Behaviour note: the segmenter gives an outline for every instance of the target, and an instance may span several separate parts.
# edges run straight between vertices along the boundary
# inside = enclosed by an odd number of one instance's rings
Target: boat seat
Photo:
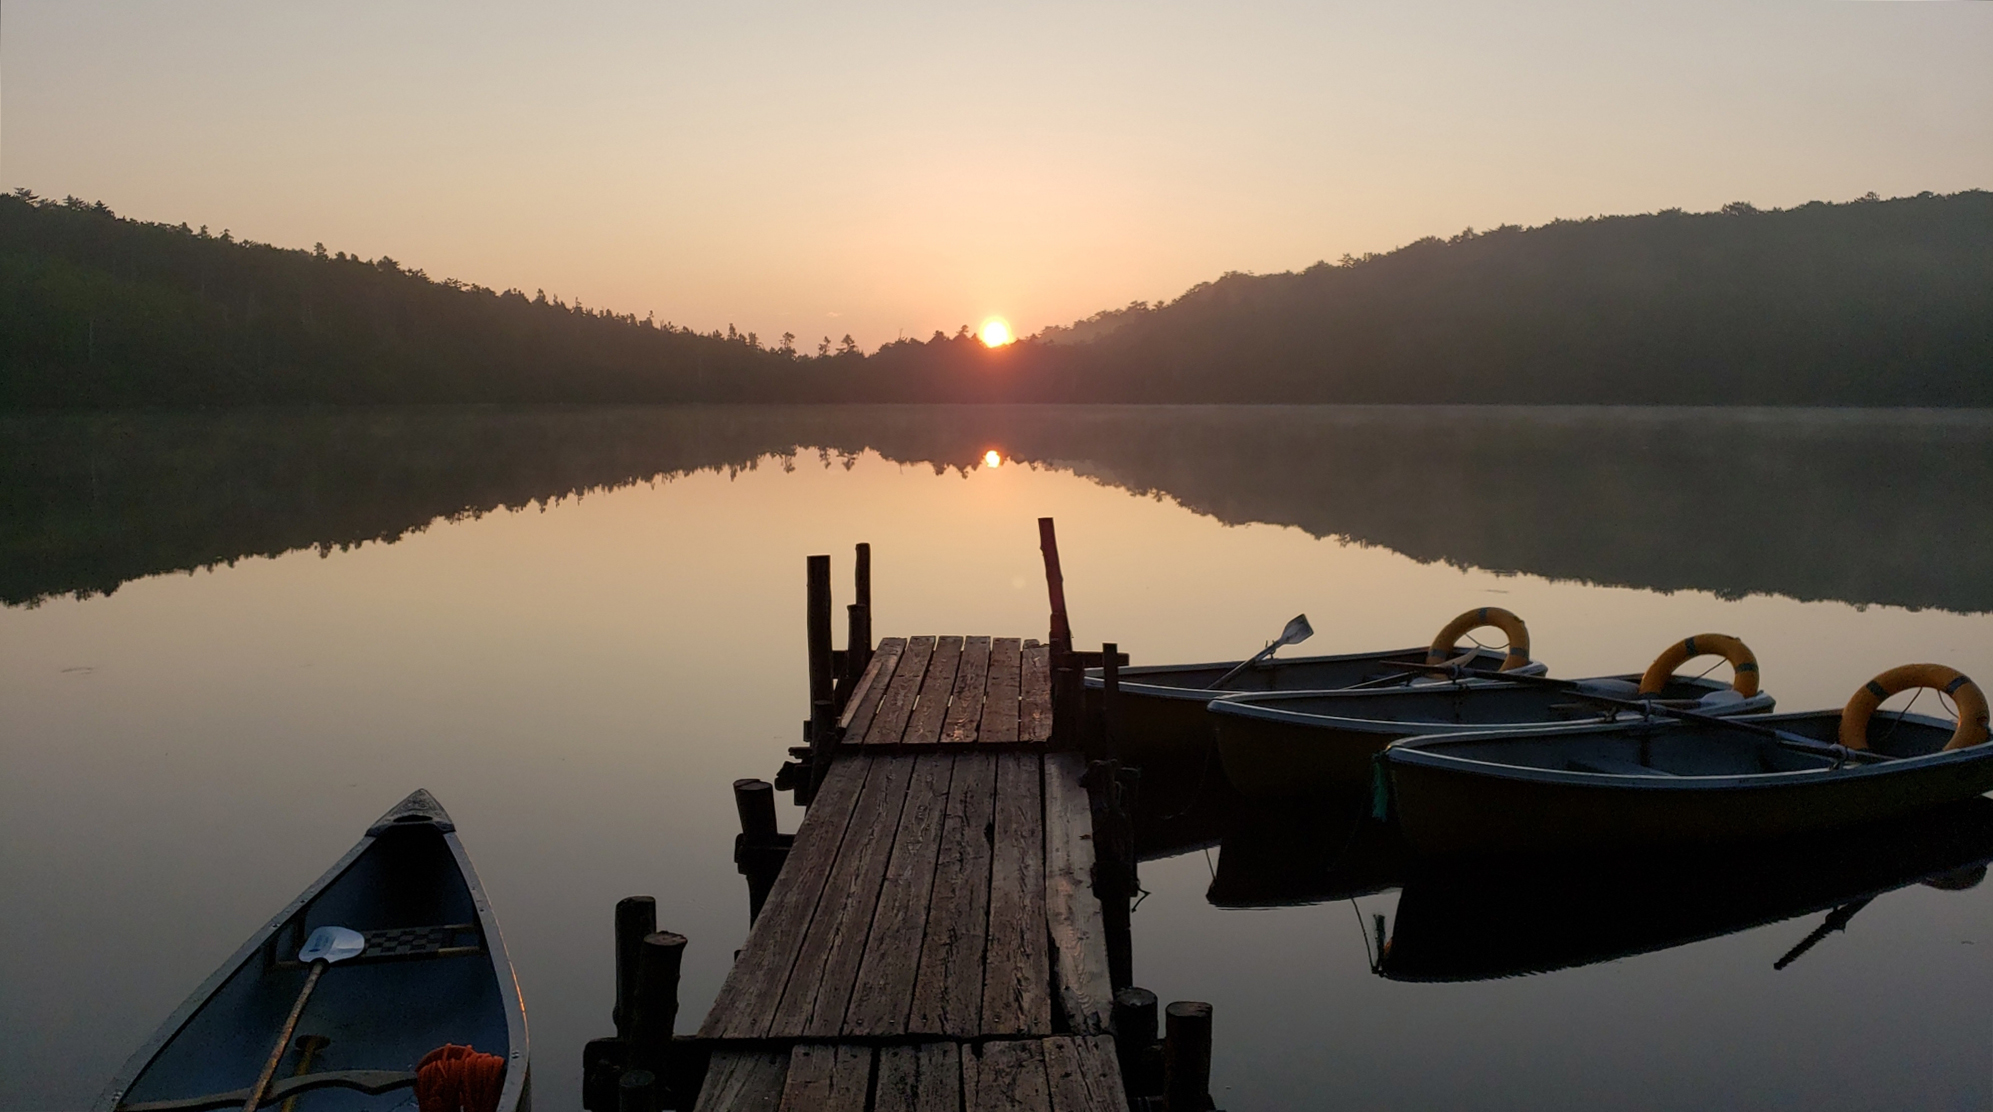
[[[467,956],[485,953],[476,923],[457,923],[432,926],[382,929],[362,932],[366,944],[364,950],[345,964],[359,964],[416,959]],[[305,968],[305,963],[293,960],[273,962],[275,968]]]
[[[297,1094],[320,1088],[337,1087],[353,1089],[372,1095],[414,1085],[418,1077],[414,1072],[379,1070],[339,1070],[300,1075],[273,1081],[266,1090],[262,1105],[282,1101]],[[249,1087],[195,1097],[118,1104],[115,1112],[203,1112],[210,1109],[240,1108],[249,1097]]]
[[[1599,756],[1568,758],[1567,765],[1569,770],[1604,774],[1668,778],[1675,774],[1634,762]]]

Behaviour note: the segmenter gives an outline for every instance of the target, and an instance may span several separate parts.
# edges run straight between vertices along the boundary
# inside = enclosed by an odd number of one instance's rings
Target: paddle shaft
[[[270,1055],[242,1107],[242,1112],[254,1112],[259,1106],[291,1039],[308,999],[329,963],[325,959],[312,962],[309,974],[292,1007]]]
[[[1586,700],[1700,724],[1717,725],[1771,738],[1786,748],[1834,758],[1839,762],[1849,760],[1879,762],[1891,759],[1884,755],[1865,750],[1855,750],[1790,733],[1735,717],[1724,717],[1672,707],[1658,706],[1652,701],[1632,700],[1586,691],[1577,681],[1504,673],[1476,677],[1558,688]]]
[[[1236,665],[1206,689],[1214,691],[1222,688],[1233,679],[1253,666],[1268,658],[1282,646],[1283,642],[1277,641],[1268,646],[1252,657]]]

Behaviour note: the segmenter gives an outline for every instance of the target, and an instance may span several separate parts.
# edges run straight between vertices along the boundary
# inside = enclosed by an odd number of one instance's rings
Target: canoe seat
[[[1616,775],[1669,778],[1675,774],[1633,762],[1601,756],[1569,757],[1567,764],[1568,770]]]
[[[411,1072],[378,1070],[339,1070],[294,1076],[273,1081],[266,1090],[262,1104],[280,1101],[306,1091],[330,1087],[347,1088],[374,1095],[416,1084],[417,1075]],[[180,1099],[119,1103],[115,1112],[202,1112],[209,1109],[240,1108],[249,1096],[248,1086],[234,1090]]]
[[[366,942],[365,949],[346,964],[362,964],[413,959],[455,957],[485,953],[476,923],[458,923],[432,926],[384,929],[362,932]],[[303,968],[305,963],[289,960],[274,963],[277,968]]]

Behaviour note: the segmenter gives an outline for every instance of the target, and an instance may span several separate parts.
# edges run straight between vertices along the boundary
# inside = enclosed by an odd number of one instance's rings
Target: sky
[[[1993,186],[1993,2],[1505,2],[1455,0],[1003,5],[342,0],[5,0],[0,10],[0,185],[103,201],[128,217],[195,224],[285,246],[324,245],[502,289],[510,286],[692,326],[878,343],[1004,316],[1023,334],[1137,300],[1164,300],[1227,271],[1278,272],[1471,228],[1746,200],[1763,207]]]

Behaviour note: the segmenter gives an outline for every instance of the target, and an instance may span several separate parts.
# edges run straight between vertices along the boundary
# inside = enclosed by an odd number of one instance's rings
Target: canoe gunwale
[[[1122,667],[1117,673],[1120,694],[1184,700],[1200,699],[1207,702],[1215,698],[1271,694],[1275,692],[1233,691],[1213,691],[1207,687],[1191,688],[1179,684],[1144,682],[1142,677],[1184,672],[1211,671],[1222,673],[1240,664],[1238,660]],[[1422,645],[1398,649],[1303,657],[1275,657],[1256,667],[1255,671],[1306,665],[1330,665],[1372,662],[1402,664],[1408,668],[1422,666],[1429,648]],[[1103,668],[1088,668],[1082,674],[1086,689],[1098,691],[1104,688]],[[1479,650],[1495,662],[1503,659],[1502,653],[1494,650]],[[1542,671],[1541,662],[1531,662],[1537,673]]]
[[[1620,723],[1574,723],[1543,729],[1494,729],[1428,734],[1403,738],[1386,747],[1379,757],[1390,766],[1409,766],[1495,780],[1652,792],[1709,792],[1780,788],[1825,777],[1838,781],[1867,780],[1993,759],[1993,744],[1867,763],[1751,773],[1703,775],[1665,773],[1657,776],[1523,766],[1435,751],[1425,746],[1467,744],[1524,736],[1630,733],[1653,725],[1646,720]],[[1902,720],[1949,729],[1950,723],[1920,715],[1904,715]],[[1769,725],[1799,716],[1756,716],[1751,723]],[[1809,712],[1810,717],[1839,712]]]

